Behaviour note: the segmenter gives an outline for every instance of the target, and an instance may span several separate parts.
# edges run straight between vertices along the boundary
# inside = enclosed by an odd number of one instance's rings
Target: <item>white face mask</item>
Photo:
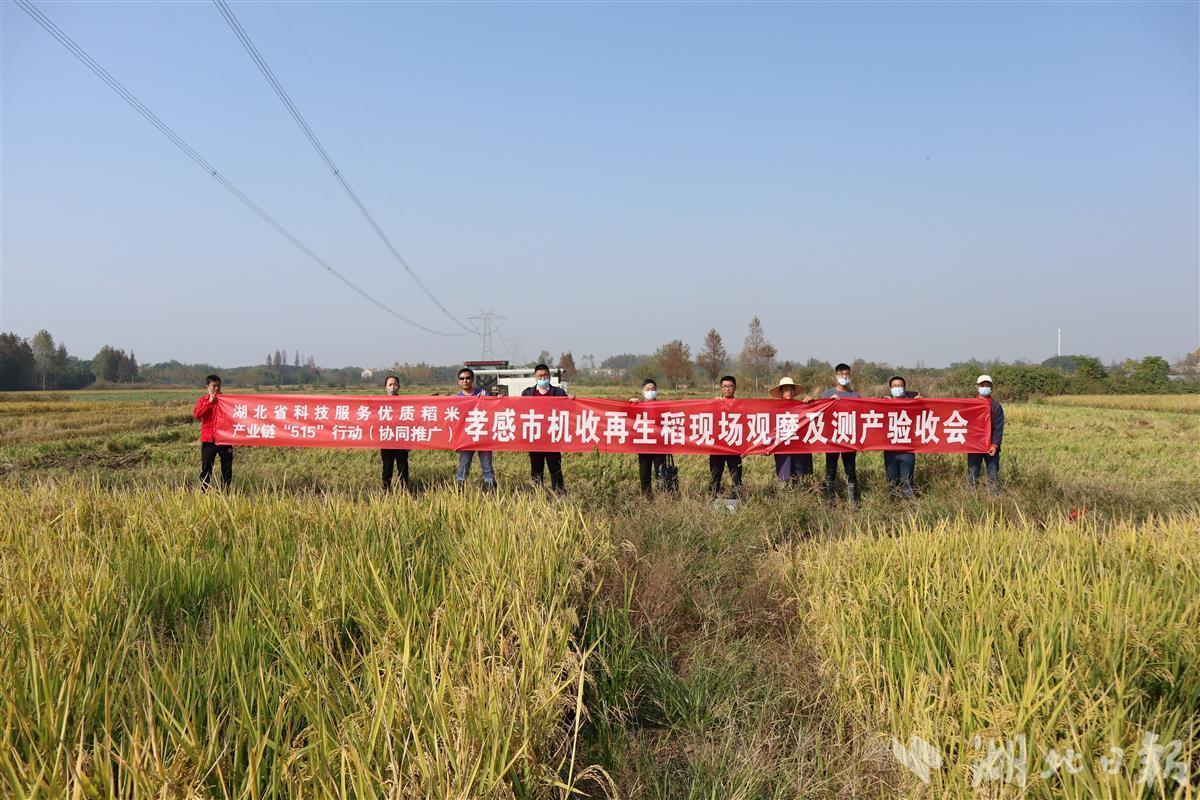
[[[851,382],[850,377],[842,377],[838,376],[836,380],[839,385],[844,386],[849,386]]]
[[[655,400],[657,395],[656,389],[647,389],[643,391],[644,399],[647,400]]]
[[[398,395],[399,391],[399,385],[390,385],[386,387],[386,393],[389,395],[394,396]]]
[[[977,387],[979,395],[983,397],[989,397],[992,392],[992,387],[985,386]]]
[[[905,393],[905,388],[901,386],[894,386],[890,389],[892,397],[897,398],[903,397]]]

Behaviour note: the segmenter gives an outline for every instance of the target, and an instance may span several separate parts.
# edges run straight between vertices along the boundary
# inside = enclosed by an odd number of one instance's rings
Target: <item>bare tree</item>
[[[777,351],[775,347],[766,341],[759,318],[755,316],[750,322],[748,332],[740,358],[744,372],[753,378],[756,392],[761,391],[762,385],[766,382]]]
[[[720,335],[715,328],[709,331],[705,338],[704,349],[696,356],[696,364],[714,386],[718,378],[723,372],[728,356]]]
[[[559,366],[563,371],[563,377],[568,381],[573,380],[578,371],[572,353],[569,351],[562,354],[559,360]]]

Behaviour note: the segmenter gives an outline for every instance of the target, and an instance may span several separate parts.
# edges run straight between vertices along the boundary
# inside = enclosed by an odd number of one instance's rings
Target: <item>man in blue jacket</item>
[[[1002,405],[992,397],[993,383],[991,376],[984,373],[978,377],[976,386],[979,397],[990,399],[991,413],[990,443],[986,453],[967,453],[968,478],[968,487],[974,488],[979,478],[982,464],[986,464],[989,487],[993,495],[999,491],[999,477],[1000,453],[1005,423],[1004,411]]]
[[[532,482],[540,486],[543,481],[545,467],[549,467],[552,490],[560,492],[565,489],[561,463],[561,452],[529,452]],[[549,366],[539,363],[535,368],[535,385],[522,391],[522,397],[568,397],[567,392],[560,387],[551,386]]]

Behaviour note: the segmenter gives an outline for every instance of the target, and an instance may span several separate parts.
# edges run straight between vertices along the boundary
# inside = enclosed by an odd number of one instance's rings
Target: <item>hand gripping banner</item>
[[[779,400],[698,400],[627,402],[591,398],[529,397],[243,395],[219,395],[216,436],[218,443],[240,446],[277,446],[555,452],[608,452],[749,455],[880,450],[954,453],[987,452],[990,438],[990,403],[983,399],[823,399],[807,402]]]

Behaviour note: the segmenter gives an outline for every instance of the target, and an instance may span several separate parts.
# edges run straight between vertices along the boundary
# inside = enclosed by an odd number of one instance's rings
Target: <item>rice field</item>
[[[641,499],[633,456],[567,456],[565,498],[530,491],[525,457],[498,454],[499,495],[452,491],[453,454],[414,452],[412,494],[380,495],[375,452],[239,448],[232,494],[195,492],[199,431],[189,415],[194,392],[7,395],[0,404],[0,797],[754,798],[841,797],[1194,797],[1200,780],[1200,415],[1138,404],[1169,397],[1112,398],[1105,409],[1081,401],[1008,405],[1000,496],[966,491],[961,456],[919,457],[916,502],[897,501],[886,490],[878,454],[860,455],[861,504],[827,509],[817,491],[776,490],[769,459],[747,459],[745,496],[734,513],[708,502],[705,459],[681,457],[682,494]]]
[[[1200,414],[1200,395],[1192,394],[1171,394],[1169,395],[1067,395],[1044,398],[1043,402],[1053,405],[1064,406],[1081,406],[1086,407],[1141,411],[1155,411]]]

